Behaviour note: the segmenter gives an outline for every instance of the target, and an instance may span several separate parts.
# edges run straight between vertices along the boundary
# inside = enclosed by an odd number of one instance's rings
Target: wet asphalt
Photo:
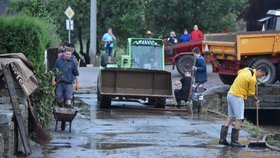
[[[72,124],[72,132],[68,133],[68,123],[65,131],[61,131],[59,127],[57,132],[54,131],[55,125],[55,120],[51,122],[49,129],[52,139],[50,143],[45,145],[35,145],[32,150],[32,154],[28,157],[37,158],[43,157],[58,158],[104,158],[149,158],[205,158],[203,157],[212,158],[251,158],[260,157],[273,158],[280,157],[280,153],[263,148],[255,149],[246,148],[241,149],[224,146],[218,144],[219,132],[223,119],[214,117],[209,115],[203,115],[191,114],[183,111],[166,111],[144,110],[148,106],[135,102],[112,102],[113,108],[109,109],[101,109],[97,106],[96,91],[96,81],[98,72],[98,68],[89,67],[87,68],[80,68],[81,84],[81,89],[75,93],[75,102],[79,112]],[[205,85],[208,87],[222,84],[219,80],[217,75],[210,73],[211,69],[209,67],[209,82]],[[246,131],[241,131],[240,136],[240,141],[246,144],[250,142],[250,136]],[[171,66],[167,66],[167,70],[172,72],[172,80],[180,79],[180,76],[176,70],[171,70]],[[141,109],[120,108],[123,106],[128,107],[140,107]],[[170,105],[169,109],[177,109]],[[227,139],[230,140],[230,134]]]

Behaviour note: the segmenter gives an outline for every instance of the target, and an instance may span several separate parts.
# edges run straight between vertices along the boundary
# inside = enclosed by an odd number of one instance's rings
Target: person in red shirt
[[[202,32],[199,30],[197,25],[194,25],[194,29],[191,33],[190,41],[191,40],[202,40],[203,36],[202,38]]]

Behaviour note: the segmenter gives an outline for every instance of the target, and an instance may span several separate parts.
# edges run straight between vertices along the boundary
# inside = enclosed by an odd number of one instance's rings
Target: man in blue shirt
[[[184,31],[182,35],[180,36],[180,40],[181,42],[185,42],[189,41],[191,36],[190,35],[187,30],[188,29],[184,29]]]
[[[113,35],[112,30],[112,28],[108,28],[108,32],[103,35],[102,40],[104,42],[105,52],[108,56],[108,62],[111,63],[111,59],[113,46],[113,41],[117,40],[115,39],[117,38]]]
[[[195,58],[196,58],[196,62],[194,67],[193,65],[193,69],[195,72],[195,83],[204,84],[207,80],[207,72],[206,63],[203,56],[202,57],[200,49],[196,47],[196,48],[193,49],[193,53]]]
[[[56,84],[56,100],[59,106],[63,106],[64,105],[67,107],[71,107],[72,102],[71,102],[73,94],[73,83],[76,82],[76,89],[79,89],[80,84],[79,81],[79,74],[78,70],[77,65],[73,60],[73,58],[71,58],[72,50],[71,48],[66,48],[65,55],[60,58],[56,60],[54,68],[56,72],[57,71],[58,71],[58,75],[56,75],[52,84]]]

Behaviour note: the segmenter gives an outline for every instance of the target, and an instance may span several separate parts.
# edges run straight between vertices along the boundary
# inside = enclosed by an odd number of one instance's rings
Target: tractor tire
[[[182,55],[176,62],[176,67],[178,72],[183,76],[184,76],[185,72],[190,71],[191,71],[192,68],[194,64],[194,56],[192,55]]]
[[[96,84],[97,90],[97,102],[100,102],[100,96],[99,83],[99,76],[97,79],[97,86]]]
[[[277,73],[278,81],[280,81],[280,64],[279,62],[277,69]]]
[[[105,53],[104,52],[101,56],[101,59],[100,64],[102,67],[106,67],[108,63],[108,55]]]
[[[219,74],[219,77],[220,79],[224,84],[231,85],[234,81],[236,77],[237,76],[231,75],[225,75]]]
[[[155,107],[158,108],[165,108],[166,103],[166,99],[164,98],[155,98]]]
[[[256,69],[262,67],[264,67],[268,72],[267,76],[266,76],[257,80],[261,81],[260,82],[268,84],[272,84],[276,82],[277,80],[277,76],[276,69],[275,65],[268,60],[266,59],[259,59],[257,60],[253,63],[251,67]]]
[[[155,105],[155,102],[156,104],[155,98],[148,98],[148,105]]]
[[[100,103],[99,101],[100,108],[110,108],[111,106],[111,98],[107,96],[101,95],[100,96]]]
[[[97,89],[97,102],[100,102],[100,92],[98,86]]]

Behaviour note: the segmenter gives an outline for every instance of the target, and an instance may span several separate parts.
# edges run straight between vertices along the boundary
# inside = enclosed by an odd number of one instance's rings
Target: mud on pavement
[[[280,157],[280,153],[264,149],[248,149],[250,148],[239,149],[218,145],[219,130],[223,120],[214,117],[191,115],[184,112],[154,111],[116,108],[108,109],[99,109],[96,100],[96,82],[96,78],[97,72],[96,68],[80,68],[81,82],[82,89],[75,94],[76,102],[79,112],[72,124],[72,133],[68,133],[68,125],[65,131],[60,131],[54,132],[54,120],[51,124],[49,130],[53,138],[49,144],[33,147],[33,153],[28,157],[52,157],[50,158],[63,157],[99,158],[104,157],[115,158],[129,158],[134,157],[138,158],[155,157],[161,158],[178,157],[208,158],[241,157],[249,158],[262,157]],[[250,136],[247,132],[241,130],[240,137],[240,141],[248,145]],[[128,106],[146,106],[139,103],[133,103],[113,102],[112,106],[116,105],[120,106],[124,104]]]

